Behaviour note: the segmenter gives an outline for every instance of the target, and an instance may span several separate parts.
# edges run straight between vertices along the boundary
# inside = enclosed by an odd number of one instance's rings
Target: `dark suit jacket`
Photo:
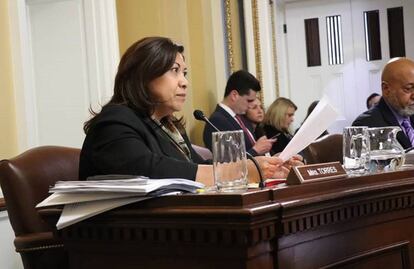
[[[382,127],[389,126],[399,126],[398,120],[397,120],[392,112],[388,106],[385,102],[383,98],[381,98],[380,102],[374,107],[358,116],[356,120],[355,120],[352,125],[355,126]],[[399,131],[397,135],[397,139],[401,145],[405,148],[411,147],[411,144],[408,138],[403,131]],[[410,120],[413,127],[414,120],[414,116],[411,116]]]
[[[239,124],[228,112],[224,110],[221,106],[217,105],[216,109],[212,114],[209,119],[213,125],[214,125],[221,131],[227,131],[242,130]],[[210,126],[210,125],[206,123],[204,129],[203,136],[203,140],[206,147],[212,150],[212,133],[217,131]],[[250,141],[246,135],[244,134],[246,151],[248,151],[251,155],[255,156],[258,154],[251,148],[254,146]],[[246,126],[249,130],[253,129],[250,123],[244,122]]]
[[[168,178],[173,177],[184,178],[194,180],[197,172],[197,163],[203,163],[202,159],[193,149],[186,135],[183,136],[190,150],[193,162],[189,162],[177,148],[173,143],[155,123],[147,117],[140,115],[130,108],[123,105],[108,105],[103,108],[101,113],[96,117],[90,128],[86,137],[82,148],[80,157],[79,174],[79,179],[85,179],[89,176],[97,175],[112,174],[143,175],[152,178]]]

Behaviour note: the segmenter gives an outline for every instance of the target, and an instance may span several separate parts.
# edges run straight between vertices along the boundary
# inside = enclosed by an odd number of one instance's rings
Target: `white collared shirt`
[[[219,106],[223,108],[226,112],[230,114],[233,118],[239,125],[242,129],[244,128],[240,125],[240,124],[238,120],[236,119],[236,115],[237,115],[232,109],[223,103],[219,103]],[[252,141],[256,141],[253,135],[250,131],[250,130],[246,128],[247,134],[249,136]]]
[[[236,114],[232,109],[223,103],[219,103],[220,108],[221,107],[234,118],[235,118]]]

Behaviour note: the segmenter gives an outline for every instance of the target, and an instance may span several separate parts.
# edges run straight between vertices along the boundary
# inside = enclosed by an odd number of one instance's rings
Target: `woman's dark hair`
[[[366,101],[366,105],[367,109],[370,109],[370,103],[371,99],[375,98],[373,97],[381,96],[377,93],[371,93],[373,94],[369,95]]]
[[[309,106],[307,110],[307,114],[305,118],[306,121],[307,118],[311,113],[317,105],[319,102],[319,100],[316,100],[312,102]]]
[[[151,100],[148,86],[151,81],[167,72],[173,65],[176,59],[177,53],[183,53],[185,47],[173,43],[171,39],[162,37],[146,37],[132,44],[123,55],[120,61],[115,79],[114,88],[114,93],[111,99],[105,106],[115,104],[122,105],[126,105],[141,114],[148,116],[152,114],[157,103]],[[84,124],[84,131],[87,133],[96,116],[100,113],[91,112],[94,117]],[[171,119],[173,122],[181,120]]]

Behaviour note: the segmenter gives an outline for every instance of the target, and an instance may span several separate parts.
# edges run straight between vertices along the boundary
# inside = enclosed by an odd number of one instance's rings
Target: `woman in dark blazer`
[[[274,141],[271,151],[271,155],[276,154],[282,152],[292,138],[292,135],[290,130],[290,126],[294,119],[294,115],[297,107],[291,100],[283,97],[279,97],[271,104],[267,110],[263,121],[264,125],[263,129],[267,137],[277,137],[276,143]]]
[[[109,102],[84,125],[86,137],[81,151],[79,173],[80,179],[85,179],[90,176],[104,174],[126,174],[147,176],[151,178],[164,178],[179,177],[199,181],[207,185],[213,185],[213,172],[212,165],[204,164],[202,159],[193,149],[185,131],[182,120],[175,117],[173,113],[182,110],[187,94],[188,82],[186,78],[187,68],[183,54],[183,47],[174,43],[169,38],[155,37],[149,37],[134,43],[123,55],[119,65],[114,85],[114,94]],[[280,158],[260,157],[258,160],[267,177],[284,176],[288,172],[287,165],[282,165]],[[248,165],[250,178],[257,178],[257,174],[249,160]]]

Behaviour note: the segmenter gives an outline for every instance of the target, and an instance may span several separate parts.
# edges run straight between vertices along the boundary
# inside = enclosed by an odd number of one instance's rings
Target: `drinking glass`
[[[345,127],[343,131],[343,165],[348,175],[361,175],[365,174],[368,170],[369,160],[369,155],[370,147],[368,135],[368,127],[364,126],[359,127]]]
[[[389,126],[385,127],[368,128],[370,143],[370,158],[369,169],[370,173],[374,173],[389,172],[398,170],[404,164],[405,156],[404,150],[398,141],[396,137],[401,130],[400,126]]]
[[[213,164],[215,183],[218,191],[223,192],[243,191],[247,189],[248,184],[247,175],[246,150],[244,140],[244,135],[242,130],[235,131],[213,132],[212,137]]]

